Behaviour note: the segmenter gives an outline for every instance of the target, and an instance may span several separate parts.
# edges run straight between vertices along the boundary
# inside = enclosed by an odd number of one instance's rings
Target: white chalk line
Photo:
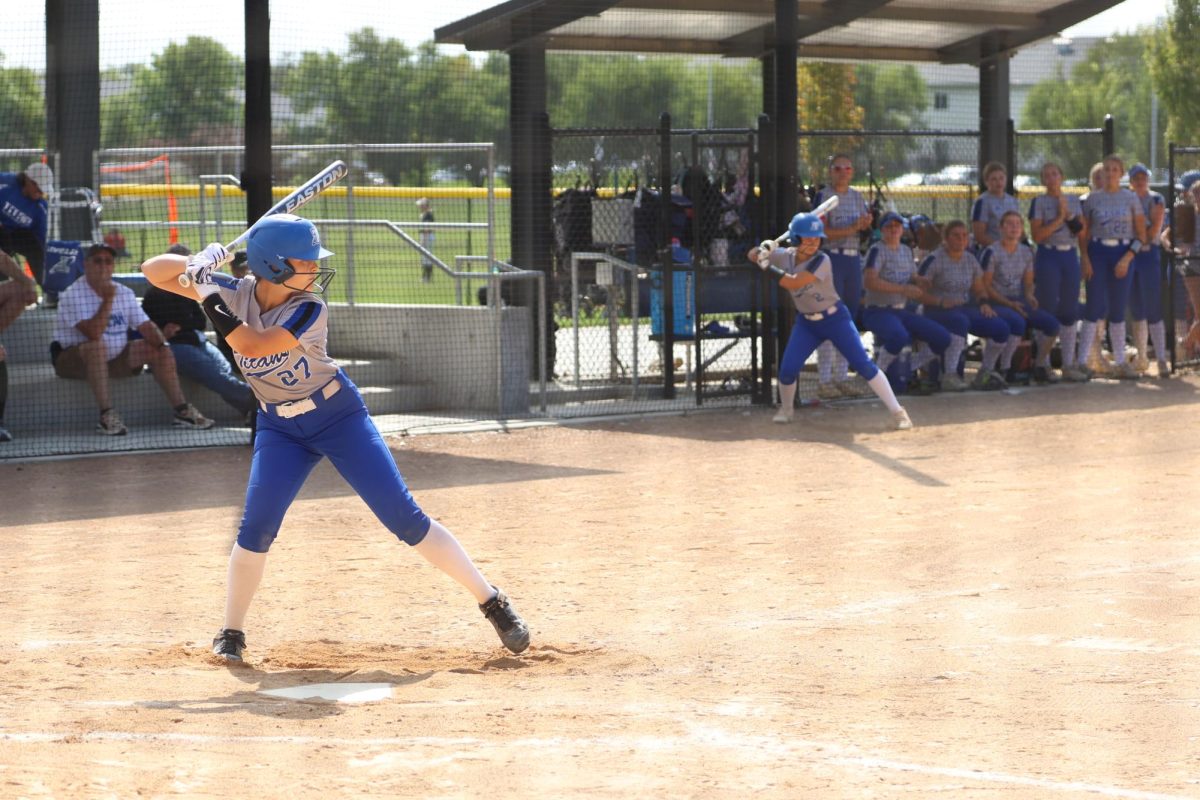
[[[690,734],[681,736],[612,736],[577,738],[554,737],[550,738],[533,737],[496,742],[472,737],[377,737],[359,738],[287,735],[239,736],[220,734],[161,733],[107,731],[91,731],[74,733],[24,732],[0,732],[0,741],[26,744],[116,742],[152,742],[203,745],[243,744],[332,745],[352,747],[399,747],[408,752],[414,747],[455,748],[460,751],[446,758],[479,760],[484,747],[530,752],[577,749],[587,752],[600,748],[623,752],[695,751],[697,746],[740,751],[745,759],[776,757],[780,755],[803,755],[810,760],[843,766],[932,775],[986,783],[1030,787],[1059,792],[1080,792],[1134,800],[1196,800],[1187,796],[1152,792],[1107,785],[990,771],[922,764],[874,756],[853,754],[855,748],[837,743],[770,736],[735,734],[719,728],[692,724]],[[368,765],[375,762],[360,760],[359,764]]]

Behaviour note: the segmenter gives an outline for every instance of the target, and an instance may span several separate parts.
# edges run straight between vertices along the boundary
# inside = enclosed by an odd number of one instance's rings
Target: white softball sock
[[[1000,358],[1000,364],[1002,369],[1007,370],[1011,368],[1014,355],[1021,343],[1021,338],[1015,335],[1010,335],[1003,348]]]
[[[223,628],[243,631],[244,620],[255,593],[263,576],[267,554],[246,550],[235,543],[231,552],[228,565],[226,605]]]
[[[992,339],[986,339],[984,344],[981,367],[984,370],[989,372],[994,371],[998,360],[1005,347],[1005,345]]]
[[[896,359],[899,354],[893,354],[885,348],[881,350],[876,362],[878,367],[881,372],[886,370]]]
[[[965,347],[966,343],[965,337],[952,334],[950,343],[947,348],[944,354],[944,370],[946,374],[957,374],[959,360]]]
[[[437,521],[431,520],[431,525],[425,537],[413,548],[428,561],[469,590],[480,605],[495,596],[496,590],[483,576],[456,538],[443,526]]]
[[[1084,320],[1080,322],[1078,334],[1078,350],[1075,364],[1086,365],[1091,352],[1092,346],[1096,339],[1096,335],[1098,322]]]
[[[1061,326],[1059,337],[1061,345],[1060,349],[1063,368],[1074,366],[1076,362],[1076,352],[1077,330],[1075,324],[1070,324]]]
[[[1112,354],[1116,365],[1124,364],[1126,360],[1126,322],[1116,322],[1110,321],[1108,325],[1109,334],[1112,350]]]
[[[919,342],[913,353],[912,366],[914,370],[923,368],[926,364],[934,359],[937,355],[923,342]]]
[[[884,404],[888,411],[892,413],[898,412],[901,408],[886,377],[882,372],[878,372],[874,377],[867,382],[871,388]]]
[[[1148,359],[1148,324],[1147,320],[1134,320],[1132,324],[1131,334],[1137,353],[1139,359]]]
[[[1164,362],[1168,360],[1167,340],[1164,321],[1159,321],[1148,326],[1149,335],[1153,343],[1156,359]]]
[[[818,378],[820,383],[824,384],[829,383],[832,379],[832,372],[834,348],[832,342],[827,340],[817,347],[818,368]]]
[[[794,412],[795,404],[795,400],[798,388],[798,380],[790,384],[784,384],[781,382],[777,382],[777,388],[780,399],[779,413],[790,420]]]
[[[835,349],[833,356],[833,379],[837,382],[842,382],[847,380],[849,367],[848,362],[842,353]]]

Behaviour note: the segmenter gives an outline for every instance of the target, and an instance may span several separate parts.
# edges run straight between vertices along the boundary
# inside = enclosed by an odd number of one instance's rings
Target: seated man
[[[138,375],[147,364],[174,410],[174,425],[205,430],[213,426],[213,421],[205,417],[186,401],[180,388],[174,358],[160,330],[142,311],[132,290],[112,281],[115,251],[107,244],[93,244],[85,251],[84,276],[61,294],[51,352],[55,372],[59,377],[89,381],[100,411],[97,431],[106,435],[124,435],[128,430],[111,404],[108,380]],[[129,330],[136,330],[143,338],[135,340],[128,339]]]
[[[36,304],[37,298],[36,283],[28,277],[13,258],[0,250],[0,334],[12,324],[28,305]],[[11,441],[12,436],[5,426],[4,417],[8,384],[6,354],[4,347],[0,343],[0,443]]]
[[[235,376],[229,363],[215,345],[208,340],[205,334],[208,319],[198,302],[150,285],[142,299],[142,308],[151,321],[161,329],[174,356],[178,374],[196,381],[216,393],[248,420],[256,406],[250,387]],[[192,253],[184,246],[176,243],[168,252],[187,257]]]

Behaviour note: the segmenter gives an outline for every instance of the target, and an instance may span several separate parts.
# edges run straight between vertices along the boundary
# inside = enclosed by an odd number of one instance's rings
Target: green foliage
[[[861,64],[856,67],[855,102],[863,111],[863,127],[868,130],[912,130],[927,127],[924,114],[928,107],[928,91],[925,81],[913,65],[871,65]],[[917,149],[916,138],[911,136],[873,137],[868,142],[869,156],[876,170],[886,177],[893,177],[910,170],[909,160]]]
[[[1164,25],[1151,33],[1147,45],[1147,61],[1162,104],[1169,117],[1166,134],[1168,140],[1182,144],[1195,143],[1200,137],[1200,94],[1196,90],[1196,79],[1200,72],[1200,52],[1196,45],[1200,31],[1200,0],[1174,0],[1171,12]]]
[[[127,108],[133,116],[143,115],[147,126],[144,130],[163,143],[191,145],[225,143],[236,139],[231,130],[242,118],[241,105],[234,92],[242,85],[242,62],[217,41],[206,37],[190,36],[183,45],[172,43],[152,58],[151,68],[137,71],[133,80],[135,104]]]
[[[46,126],[43,95],[39,79],[32,69],[24,68],[3,68],[3,54],[0,54],[0,117],[3,127],[5,141],[24,147],[44,147]]]
[[[1114,36],[1092,48],[1083,62],[1077,65],[1069,77],[1059,73],[1036,84],[1029,93],[1019,128],[1028,129],[1092,128],[1102,125],[1106,114],[1114,116],[1117,152],[1129,162],[1148,159],[1150,148],[1150,117],[1152,85],[1147,79],[1146,47],[1149,36],[1144,33]],[[1054,160],[1061,164],[1067,179],[1086,178],[1092,165],[1102,157],[1100,143],[1091,137],[1064,137],[1045,143],[1046,153],[1029,152],[1029,148],[1022,148],[1020,170],[1036,169],[1035,162]],[[1160,108],[1160,134],[1164,126],[1165,110]],[[1163,152],[1160,137],[1159,152]]]
[[[797,110],[800,130],[858,130],[863,128],[864,111],[855,100],[856,80],[854,65],[829,62],[803,62],[797,68],[798,88]],[[830,157],[837,153],[853,153],[861,147],[861,137],[849,136],[800,137],[800,159],[807,164],[811,182],[823,182],[826,174],[825,165]]]

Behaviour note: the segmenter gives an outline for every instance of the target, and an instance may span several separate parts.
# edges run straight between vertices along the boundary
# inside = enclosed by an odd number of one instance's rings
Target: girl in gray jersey
[[[1042,167],[1041,178],[1046,193],[1031,200],[1029,214],[1032,239],[1037,247],[1034,262],[1034,278],[1035,296],[1040,308],[1054,315],[1060,325],[1060,332],[1063,378],[1074,381],[1084,381],[1088,377],[1075,365],[1081,267],[1078,248],[1086,245],[1080,198],[1063,192],[1063,176],[1061,168],[1056,163],[1047,163]],[[1043,342],[1044,334],[1039,333],[1038,356],[1034,377],[1051,382],[1056,378],[1049,361],[1052,342]]]
[[[1148,168],[1139,163],[1130,168],[1129,177],[1130,188],[1142,204],[1146,227],[1143,238],[1147,245],[1135,256],[1132,268],[1134,282],[1131,297],[1131,315],[1133,319],[1133,339],[1137,352],[1137,361],[1133,366],[1139,374],[1148,371],[1149,363],[1147,345],[1152,337],[1158,365],[1157,375],[1160,379],[1170,376],[1167,362],[1166,335],[1162,300],[1163,278],[1159,239],[1165,218],[1165,202],[1162,195],[1149,189],[1150,176]]]
[[[821,248],[830,256],[836,290],[853,317],[857,316],[863,288],[862,265],[859,247],[859,233],[870,229],[872,218],[870,208],[860,193],[850,186],[853,175],[853,165],[849,155],[837,154],[830,159],[829,172],[830,184],[819,192],[815,200],[817,205],[834,196],[838,197],[838,205],[825,218],[827,239]],[[830,399],[845,395],[857,395],[857,389],[848,378],[848,364],[846,359],[834,346],[832,342],[827,341],[818,348],[818,396],[823,399]]]
[[[1031,328],[1039,333],[1037,356],[1049,363],[1049,352],[1060,327],[1055,317],[1039,307],[1034,291],[1034,256],[1032,250],[1020,240],[1024,230],[1021,215],[1015,211],[1005,212],[1001,222],[1001,239],[984,251],[982,266],[984,283],[989,290],[993,307],[1009,327],[1010,334],[1000,358],[1000,367],[1006,382],[1011,384],[1020,376],[1012,367],[1013,356],[1027,329]],[[1048,375],[1041,373],[1039,380],[1049,380]],[[1028,375],[1021,379],[1028,383]]]
[[[242,625],[265,568],[266,556],[286,512],[313,468],[326,456],[391,532],[472,593],[507,649],[518,654],[529,645],[529,631],[504,594],[486,580],[454,536],[417,506],[387,447],[371,419],[358,389],[326,353],[328,308],[320,296],[334,272],[319,263],[333,254],[321,247],[319,233],[313,223],[286,213],[262,218],[249,230],[246,259],[253,276],[238,280],[217,272],[230,256],[218,243],[189,260],[169,253],[144,263],[143,271],[155,286],[200,301],[217,331],[225,336],[261,406],[243,515],[229,561],[224,625],[213,642],[213,653],[228,661],[241,661],[246,644]]]
[[[984,184],[987,190],[974,201],[971,215],[972,235],[977,255],[1001,237],[1000,227],[1001,219],[1006,212],[1020,210],[1016,198],[1006,193],[1007,175],[1005,167],[998,162],[990,162],[984,167],[983,174]]]
[[[1086,301],[1080,326],[1078,363],[1086,364],[1096,337],[1097,323],[1107,318],[1117,377],[1137,378],[1136,371],[1125,363],[1125,316],[1132,280],[1130,269],[1134,256],[1143,248],[1146,225],[1141,204],[1134,193],[1119,186],[1124,170],[1122,159],[1110,154],[1103,161],[1105,185],[1103,189],[1090,192],[1083,206],[1085,224],[1089,241],[1082,259],[1082,274],[1087,286]]]

